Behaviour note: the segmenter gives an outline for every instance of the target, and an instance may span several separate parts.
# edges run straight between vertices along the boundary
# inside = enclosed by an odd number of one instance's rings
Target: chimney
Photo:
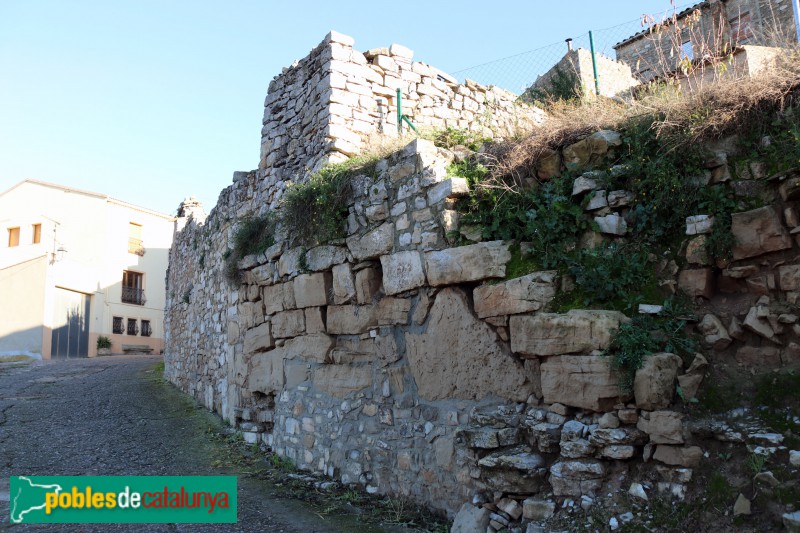
[[[567,42],[568,52],[570,52],[573,50],[572,45],[572,38],[569,38],[565,39],[566,44]]]

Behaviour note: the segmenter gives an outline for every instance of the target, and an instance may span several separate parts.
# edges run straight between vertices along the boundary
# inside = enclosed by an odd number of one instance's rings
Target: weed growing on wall
[[[577,294],[581,296],[581,303],[583,307],[597,305],[609,308],[630,311],[639,303],[637,296],[643,296],[646,289],[654,286],[656,282],[649,253],[643,246],[636,244],[623,244],[614,242],[593,248],[577,251],[567,259],[567,271],[574,279]]]
[[[486,172],[477,172],[473,170],[459,171],[462,175],[466,175],[472,186],[472,194],[466,199],[459,202],[459,208],[464,215],[462,220],[466,224],[476,224],[482,228],[482,238],[489,240],[514,240],[531,243],[531,255],[535,257],[538,267],[553,268],[562,263],[569,251],[574,249],[578,235],[592,226],[580,206],[570,200],[571,178],[567,175],[552,180],[539,187],[516,191],[501,187],[485,186],[483,180]]]
[[[233,247],[222,256],[225,260],[224,275],[234,285],[241,283],[241,273],[238,268],[238,262],[247,255],[262,253],[275,243],[275,232],[278,225],[290,229],[290,242],[306,247],[324,243],[346,236],[346,222],[349,203],[352,197],[352,179],[359,174],[373,174],[377,158],[351,158],[342,163],[325,167],[313,175],[305,182],[291,185],[287,189],[279,209],[260,216],[250,215],[240,221],[233,237]],[[305,261],[305,254],[301,254],[301,260]]]
[[[684,304],[674,298],[665,300],[663,311],[658,315],[636,315],[627,323],[621,325],[606,353],[612,356],[612,367],[620,373],[620,388],[627,393],[632,391],[636,371],[642,367],[647,356],[660,352],[674,353],[683,357],[687,357],[694,353],[696,346],[695,340],[684,333],[687,321],[691,316],[690,312]]]
[[[483,136],[476,132],[465,129],[449,127],[439,130],[434,130],[425,133],[422,137],[433,141],[436,146],[442,148],[451,149],[457,146],[463,146],[473,151],[477,151],[485,144],[491,142],[491,139]]]
[[[344,162],[325,167],[304,182],[290,186],[286,192],[281,205],[280,216],[282,224],[290,230],[290,240],[295,244],[310,246],[345,237],[348,206],[352,196],[352,179],[359,174],[373,175],[377,158],[352,158]]]
[[[234,285],[239,285],[241,274],[238,268],[238,262],[244,257],[248,255],[262,253],[275,242],[274,235],[276,219],[272,212],[264,215],[257,216],[252,214],[243,218],[239,223],[233,235],[233,248],[226,251],[223,255],[225,261],[224,272],[225,277]]]
[[[561,102],[568,102],[579,101],[584,96],[584,89],[576,73],[570,70],[566,70],[558,66],[556,66],[550,79],[546,85],[541,87],[532,86],[527,89],[520,98],[525,102],[542,105],[548,107],[553,104]]]

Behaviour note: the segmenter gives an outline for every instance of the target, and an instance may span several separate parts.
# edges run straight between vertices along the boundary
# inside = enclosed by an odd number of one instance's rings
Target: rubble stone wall
[[[354,39],[332,31],[309,55],[286,69],[271,82],[265,102],[258,178],[260,197],[272,207],[276,207],[288,182],[301,180],[327,163],[335,163],[364,152],[376,136],[397,136],[397,89],[401,91],[401,110],[417,128],[456,128],[477,131],[489,137],[512,135],[540,116],[539,111],[517,102],[517,95],[496,87],[485,87],[468,80],[462,85],[453,77],[425,63],[413,60],[413,51],[396,43],[388,48],[376,48],[363,53],[353,48]]]

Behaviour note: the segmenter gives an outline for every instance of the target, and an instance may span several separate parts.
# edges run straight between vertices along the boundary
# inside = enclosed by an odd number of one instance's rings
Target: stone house
[[[95,356],[97,339],[101,334],[112,339],[112,352],[137,351],[161,352],[163,348],[163,327],[165,300],[165,276],[174,228],[174,217],[163,214],[97,193],[34,180],[24,180],[0,194],[0,325],[0,354],[20,354],[43,358]]]
[[[669,74],[679,69],[685,62],[721,57],[743,45],[778,47],[798,42],[797,18],[799,9],[797,0],[706,0],[675,14],[671,19],[662,24],[655,24],[615,45],[617,59],[629,65],[638,79],[646,81]]]

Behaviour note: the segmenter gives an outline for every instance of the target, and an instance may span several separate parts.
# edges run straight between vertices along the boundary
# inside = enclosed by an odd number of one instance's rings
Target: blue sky
[[[215,1],[151,0],[0,0],[0,192],[27,177],[98,192],[166,213],[173,213],[184,196],[195,195],[211,210],[220,191],[230,183],[232,172],[257,167],[263,102],[269,81],[295,59],[303,58],[332,28],[355,38],[358,51],[399,42],[415,51],[415,58],[450,73],[556,43],[594,28],[601,41],[605,47],[640,29],[634,21],[644,13],[662,13],[670,8],[669,0],[618,0],[567,2],[516,1],[444,2],[406,0],[401,2],[309,1],[281,2],[246,0]]]

